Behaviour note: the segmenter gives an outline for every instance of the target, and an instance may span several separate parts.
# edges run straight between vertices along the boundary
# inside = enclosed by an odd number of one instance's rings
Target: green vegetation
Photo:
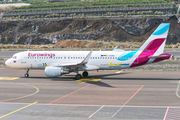
[[[110,8],[125,7],[139,7],[154,6],[160,6],[171,5],[171,3],[157,3],[155,4],[131,4],[127,5],[129,4],[123,5],[106,5],[90,6],[76,6],[57,8],[50,8],[34,9],[23,9],[19,10],[17,9],[9,11],[5,12],[7,13],[20,12],[28,12],[43,11],[47,11],[60,10],[64,10],[79,9],[88,9],[103,8]]]
[[[51,3],[45,3],[37,4],[33,4],[29,6],[26,6],[18,8],[16,9],[20,9],[25,8],[25,9],[30,8],[37,8],[52,7],[61,7],[76,6],[86,6],[101,5],[109,5],[124,4],[140,3],[157,3],[166,2],[166,0],[94,0],[92,1],[83,1],[67,2]]]

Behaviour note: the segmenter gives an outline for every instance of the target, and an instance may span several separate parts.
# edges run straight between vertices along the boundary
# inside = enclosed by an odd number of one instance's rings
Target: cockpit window
[[[17,57],[15,56],[12,57],[13,59],[17,59]]]

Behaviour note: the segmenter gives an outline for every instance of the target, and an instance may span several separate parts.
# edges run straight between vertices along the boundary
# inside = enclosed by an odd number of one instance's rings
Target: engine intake
[[[61,75],[65,74],[69,74],[69,69],[65,69],[61,67],[47,67],[46,66],[45,71],[46,76],[53,77],[61,76]]]

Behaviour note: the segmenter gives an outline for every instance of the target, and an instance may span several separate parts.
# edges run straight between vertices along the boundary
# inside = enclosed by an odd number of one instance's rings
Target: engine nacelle
[[[45,71],[46,76],[53,77],[61,76],[61,75],[65,74],[69,74],[69,70],[67,69],[65,69],[61,67],[47,67],[46,66]]]

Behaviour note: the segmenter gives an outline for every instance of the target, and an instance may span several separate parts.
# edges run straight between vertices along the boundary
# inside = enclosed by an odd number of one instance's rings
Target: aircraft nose
[[[5,61],[5,65],[9,66],[10,62],[9,58],[8,60]]]

